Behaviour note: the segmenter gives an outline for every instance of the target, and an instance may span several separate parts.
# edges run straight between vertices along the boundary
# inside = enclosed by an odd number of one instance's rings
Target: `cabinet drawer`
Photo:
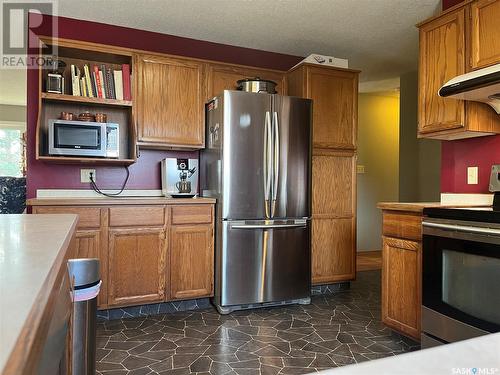
[[[212,205],[184,205],[182,206],[172,206],[172,224],[187,224],[208,223],[212,222]]]
[[[37,207],[33,207],[33,214],[76,214],[79,216],[77,226],[78,229],[83,228],[99,228],[101,219],[100,212],[100,208],[88,207],[60,207],[41,206]]]
[[[116,207],[110,208],[109,215],[109,225],[114,227],[137,226],[163,226],[165,221],[164,206],[131,206],[129,207]]]
[[[422,216],[402,213],[384,211],[383,218],[383,235],[386,236],[420,241],[422,237]]]

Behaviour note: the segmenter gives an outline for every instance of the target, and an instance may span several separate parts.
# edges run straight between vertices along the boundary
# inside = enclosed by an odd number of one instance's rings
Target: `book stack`
[[[123,64],[120,70],[115,70],[104,64],[91,66],[86,63],[81,71],[78,66],[71,64],[71,70],[72,92],[73,96],[81,96],[93,98],[98,98],[124,100],[131,100],[131,87],[130,64]]]

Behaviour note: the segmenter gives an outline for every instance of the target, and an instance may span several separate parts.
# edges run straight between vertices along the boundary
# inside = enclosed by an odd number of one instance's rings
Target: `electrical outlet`
[[[474,167],[467,167],[467,184],[478,184],[478,167],[476,166]]]
[[[94,169],[82,169],[80,170],[81,174],[81,183],[90,183],[90,175],[92,172],[92,176],[95,183],[96,181],[96,170]]]

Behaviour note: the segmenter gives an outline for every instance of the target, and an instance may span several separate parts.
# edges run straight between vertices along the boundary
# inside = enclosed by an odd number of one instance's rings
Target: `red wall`
[[[203,41],[117,26],[60,17],[44,16],[41,26],[31,30],[38,35],[51,35],[50,20],[58,21],[58,37],[79,40],[157,52],[259,67],[286,70],[300,61],[302,57],[288,55]],[[27,198],[36,197],[36,189],[89,189],[89,185],[80,183],[80,165],[58,165],[36,161],[35,156],[35,147],[36,125],[38,113],[38,70],[28,70],[27,83],[27,125],[28,129],[27,156],[28,171],[27,178]],[[130,167],[130,177],[127,189],[159,189],[161,185],[159,163],[163,158],[171,156],[198,157],[198,152],[173,152],[146,150],[141,150],[141,155],[137,162]],[[99,187],[111,189],[121,187],[126,171],[121,167],[95,167]],[[30,13],[30,25],[41,23],[33,18],[38,16]]]
[[[489,175],[492,164],[500,164],[500,135],[453,141],[442,141],[441,192],[456,193],[488,193]],[[467,166],[475,166],[479,167],[478,185],[467,185]],[[442,0],[442,9],[445,10],[461,2],[460,0]]]

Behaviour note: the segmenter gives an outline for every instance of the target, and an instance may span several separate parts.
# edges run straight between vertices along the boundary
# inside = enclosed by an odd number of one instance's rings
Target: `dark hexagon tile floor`
[[[97,372],[103,375],[189,374],[266,375],[289,374],[302,374],[394,355],[419,349],[418,343],[391,331],[380,323],[380,271],[358,272],[358,277],[349,290],[313,297],[311,305],[303,306],[298,305],[242,311],[223,316],[211,308],[202,310],[102,322],[98,324],[97,341]]]

